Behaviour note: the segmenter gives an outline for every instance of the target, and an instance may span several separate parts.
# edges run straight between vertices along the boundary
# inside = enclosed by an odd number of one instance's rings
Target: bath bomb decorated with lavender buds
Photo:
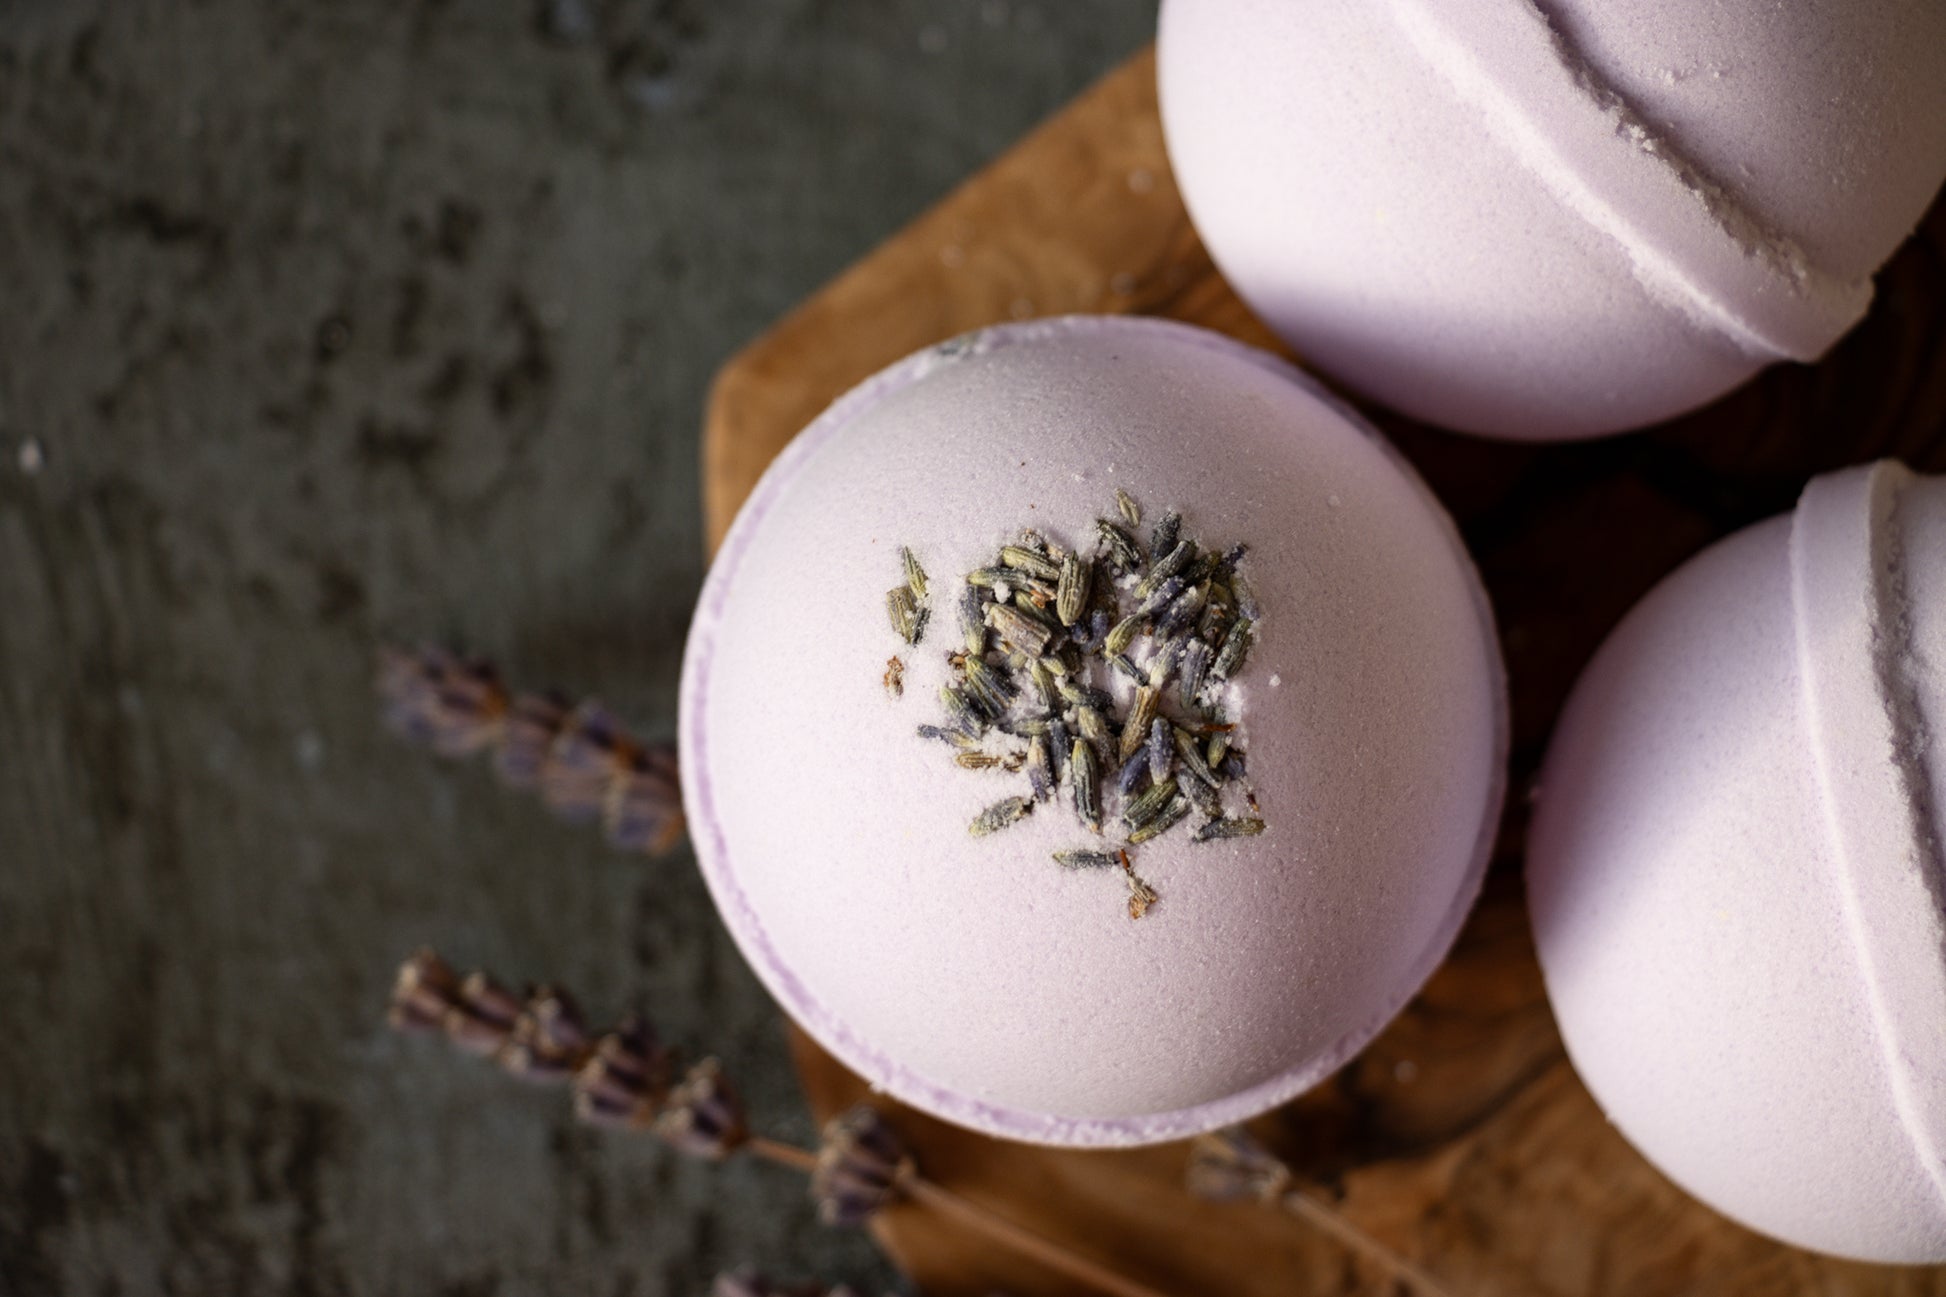
[[[1946,6],[1932,0],[1776,4],[1768,0],[1501,0],[1467,5],[1418,0],[1164,0],[1158,41],[1161,106],[1171,160],[1194,223],[1226,277],[1274,330],[1336,379],[1408,414],[1456,429],[1531,440],[1584,437],[1656,422],[1707,402],[1775,360],[1815,360],[1865,313],[1875,273],[1921,218],[1946,173]]]
[[[1550,997],[1573,1063],[1611,1119],[1665,1174],[1725,1215],[1800,1246],[1875,1262],[1946,1262],[1946,820],[1946,477],[1919,477],[1890,461],[1814,479],[1792,512],[1723,540],[1666,579],[1629,614],[1584,672],[1560,721],[1543,773],[1527,865],[1535,935]]]
[[[1245,1118],[1291,1097],[1336,1069],[1394,1016],[1442,958],[1477,891],[1501,805],[1506,725],[1501,665],[1488,605],[1450,520],[1407,465],[1360,419],[1283,362],[1203,330],[1147,319],[1073,318],[995,328],[905,359],[843,397],[791,444],[752,493],[709,574],[687,649],[680,710],[685,796],[700,862],[725,921],[758,974],[798,1023],[871,1083],[945,1119],[1004,1137],[1077,1145],[1124,1145],[1175,1138]]]

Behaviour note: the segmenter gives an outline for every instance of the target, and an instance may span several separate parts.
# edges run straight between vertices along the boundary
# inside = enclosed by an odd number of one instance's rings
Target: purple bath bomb
[[[1839,1255],[1883,1262],[1946,1262],[1946,873],[1942,872],[1946,757],[1946,478],[1917,476],[1890,461],[1815,478],[1792,514],[1752,526],[1710,548],[1656,587],[1622,622],[1584,673],[1559,723],[1543,773],[1527,865],[1534,927],[1549,994],[1575,1067],[1619,1130],[1673,1180],[1725,1214],[1790,1243]]]
[[[1777,4],[1764,0],[1502,0],[1461,5],[1418,0],[1164,0],[1159,39],[1160,96],[1170,156],[1193,220],[1222,272],[1263,318],[1305,357],[1354,389],[1413,416],[1459,430],[1528,440],[1594,436],[1663,420],[1709,401],[1775,360],[1816,360],[1866,311],[1873,275],[1920,219],[1946,172],[1946,6],[1931,0]]]
[[[1283,362],[1206,331],[1153,320],[1078,318],[996,328],[905,359],[849,393],[799,435],[762,479],[727,537],[707,581],[687,648],[680,705],[686,800],[703,873],[733,937],[773,995],[821,1044],[874,1085],[942,1118],[995,1135],[1057,1145],[1128,1145],[1171,1139],[1243,1119],[1290,1098],[1339,1067],[1395,1015],[1443,957],[1476,893],[1502,801],[1506,717],[1500,658],[1487,601],[1450,520],[1412,471],[1366,424]],[[1083,827],[1066,782],[1023,818],[983,837],[968,828],[987,806],[1030,790],[1027,772],[961,769],[951,746],[916,731],[944,720],[937,690],[955,677],[963,581],[1028,525],[1084,558],[1097,548],[1097,518],[1116,519],[1118,487],[1142,505],[1141,545],[1165,510],[1181,511],[1181,533],[1219,551],[1240,543],[1259,635],[1243,666],[1215,690],[1267,828],[1258,836],[1195,842],[1201,813],[1130,851],[1135,871],[1161,898],[1137,920],[1119,869],[1062,869],[1053,852],[1117,849],[1127,836],[1110,807],[1100,837]],[[887,590],[902,582],[901,547],[910,547],[926,573],[931,616],[919,645],[908,646],[887,619]],[[1095,660],[1090,681],[1126,708],[1133,685]],[[883,682],[891,656],[902,659],[902,694]]]

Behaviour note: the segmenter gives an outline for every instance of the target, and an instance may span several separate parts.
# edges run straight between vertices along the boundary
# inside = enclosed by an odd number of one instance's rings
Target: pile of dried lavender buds
[[[999,832],[1062,793],[1082,827],[1097,838],[1113,833],[1120,841],[1088,841],[1052,855],[1064,869],[1118,869],[1128,883],[1130,918],[1142,918],[1158,897],[1135,871],[1132,850],[1200,814],[1190,838],[1201,842],[1257,835],[1266,827],[1247,773],[1236,694],[1221,687],[1241,672],[1256,634],[1260,608],[1239,566],[1247,547],[1208,551],[1182,535],[1182,518],[1172,509],[1155,522],[1145,550],[1138,538],[1142,511],[1132,496],[1117,490],[1118,520],[1096,519],[1094,549],[1086,557],[1030,529],[999,549],[992,564],[968,572],[956,598],[960,640],[947,654],[950,681],[939,690],[940,722],[918,725],[919,735],[949,745],[957,764],[968,771],[1026,775],[1027,791],[994,801],[969,824],[975,837]],[[904,580],[886,594],[890,626],[906,645],[918,648],[931,624],[933,586],[913,550],[901,549]],[[895,699],[903,697],[906,662],[895,654],[887,663],[884,686]],[[1226,795],[1241,799],[1247,814],[1225,806]]]

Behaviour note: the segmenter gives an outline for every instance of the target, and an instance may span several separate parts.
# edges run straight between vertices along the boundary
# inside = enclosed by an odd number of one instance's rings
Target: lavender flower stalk
[[[915,1162],[891,1126],[875,1108],[860,1103],[826,1124],[811,1182],[811,1193],[826,1224],[850,1226],[862,1225],[903,1194],[906,1181],[917,1172]]]
[[[1279,1207],[1303,1219],[1386,1270],[1394,1280],[1423,1297],[1448,1297],[1445,1288],[1422,1268],[1350,1223],[1333,1205],[1299,1186],[1290,1166],[1240,1127],[1232,1127],[1196,1137],[1186,1172],[1186,1187],[1197,1197],[1216,1202],[1255,1201]]]
[[[1164,1297],[1157,1291],[1103,1268],[925,1179],[898,1134],[879,1112],[861,1105],[828,1123],[816,1152],[753,1133],[741,1100],[717,1060],[706,1057],[672,1087],[673,1058],[639,1015],[602,1035],[591,1033],[568,993],[544,986],[519,996],[481,972],[463,977],[429,948],[406,959],[395,980],[387,1018],[397,1030],[425,1034],[436,1033],[528,1080],[572,1083],[577,1116],[594,1124],[634,1130],[651,1129],[678,1152],[718,1161],[741,1152],[806,1172],[822,1218],[833,1224],[862,1224],[887,1208],[907,1200],[951,1218],[992,1242],[1037,1261],[1078,1285],[1116,1297]],[[847,1297],[848,1289],[780,1288],[743,1273],[718,1280],[717,1297]]]
[[[430,646],[416,649],[381,648],[376,682],[386,719],[396,731],[446,757],[465,757],[491,751],[493,766],[505,786],[538,791],[549,808],[572,822],[600,822],[616,847],[653,855],[672,849],[685,831],[676,759],[671,745],[640,743],[597,703],[571,707],[555,694],[512,694],[491,664]]]

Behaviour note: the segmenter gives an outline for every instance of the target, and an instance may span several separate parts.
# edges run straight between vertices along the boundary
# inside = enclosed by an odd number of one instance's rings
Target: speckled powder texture
[[[1799,1245],[1870,1260],[1946,1261],[1946,939],[1941,903],[1938,739],[1946,702],[1946,484],[1885,463],[1814,480],[1795,513],[1732,536],[1678,571],[1629,614],[1578,684],[1548,756],[1530,849],[1529,876],[1536,936],[1551,997],[1573,1060],[1610,1117],[1664,1172],[1726,1214]]]
[[[1159,78],[1171,156],[1194,220],[1228,279],[1283,336],[1338,377],[1415,416],[1463,430],[1538,439],[1594,435],[1662,419],[1707,401],[1774,359],[1815,359],[1864,312],[1872,275],[1917,222],[1946,173],[1946,8],[1921,0],[1778,6],[1744,1],[1699,7],[1676,0],[1513,0],[1465,7],[1414,0],[1167,0],[1162,13]]]
[[[1501,800],[1505,731],[1501,667],[1483,594],[1445,513],[1377,435],[1280,363],[1209,333],[1154,321],[1076,319],[999,329],[896,366],[847,397],[802,435],[765,479],[729,537],[705,592],[686,660],[682,727],[690,806],[705,872],[738,941],[783,1005],[848,1064],[898,1096],[950,1119],[1011,1137],[1081,1145],[1167,1139],[1248,1115],[1292,1095],[1337,1067],[1398,1011],[1442,956],[1477,888]],[[1148,917],[1131,922],[1119,878],[1058,869],[1050,852],[1097,842],[1058,804],[986,839],[965,830],[984,805],[1025,788],[1021,777],[962,770],[915,726],[939,719],[935,694],[958,636],[950,596],[1023,523],[1086,549],[1118,486],[1211,546],[1251,545],[1243,567],[1262,604],[1261,637],[1234,689],[1267,833],[1258,838],[1196,845],[1183,830],[1136,849],[1139,870],[1163,897]],[[886,624],[884,591],[899,580],[898,546],[911,545],[933,580],[934,623],[924,645],[908,651]],[[880,678],[894,652],[906,661],[904,699],[889,699]]]

